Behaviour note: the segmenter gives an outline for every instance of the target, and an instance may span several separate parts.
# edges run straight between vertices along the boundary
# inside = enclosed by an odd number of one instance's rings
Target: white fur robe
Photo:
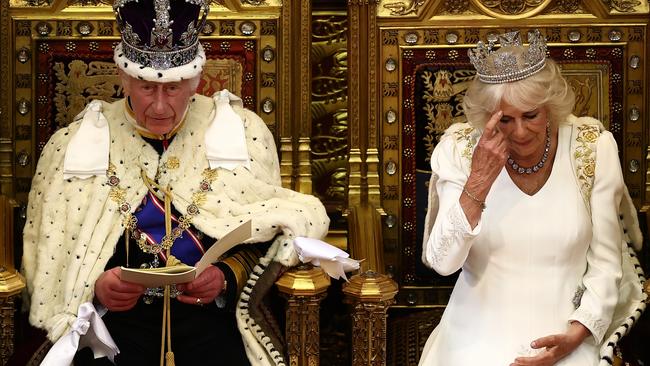
[[[123,218],[116,200],[111,198],[111,189],[106,176],[63,180],[63,164],[67,144],[80,126],[79,120],[55,133],[43,150],[32,184],[24,233],[23,271],[27,281],[27,291],[31,298],[29,320],[35,326],[46,329],[51,340],[55,341],[70,329],[80,304],[93,300],[95,282],[113,253],[124,231]],[[251,159],[251,171],[240,166],[232,171],[218,168],[218,174],[191,224],[211,237],[219,238],[244,220],[252,219],[253,235],[249,242],[269,241],[279,234],[266,256],[289,266],[298,262],[292,245],[279,245],[296,236],[321,238],[328,232],[329,220],[324,208],[317,198],[281,188],[277,155],[272,135],[262,120],[251,111],[233,106],[244,123],[248,152]],[[196,95],[187,113],[185,124],[178,132],[168,149],[160,156],[134,129],[125,119],[125,102],[103,103],[102,112],[108,121],[110,133],[110,161],[132,211],[137,208],[148,191],[141,177],[141,170],[150,178],[155,178],[162,187],[170,187],[173,193],[173,206],[182,214],[186,214],[194,192],[198,193],[203,171],[209,168],[204,145],[204,134],[214,115],[213,99]],[[251,334],[243,335],[247,351],[254,364],[270,364],[260,358],[262,350]],[[176,168],[166,168],[169,157],[177,158],[181,165]],[[239,322],[240,330],[247,328]]]

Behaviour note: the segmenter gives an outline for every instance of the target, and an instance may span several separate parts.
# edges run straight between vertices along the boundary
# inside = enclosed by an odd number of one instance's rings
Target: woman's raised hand
[[[472,228],[477,227],[482,212],[485,207],[485,200],[496,178],[505,164],[508,154],[508,144],[502,132],[498,129],[497,125],[503,115],[503,111],[497,111],[489,119],[474,151],[471,166],[471,171],[463,189],[463,193],[460,198],[460,204],[465,214],[468,221]]]
[[[499,130],[497,125],[503,115],[502,111],[498,111],[491,116],[486,124],[482,135],[474,152],[471,167],[471,173],[467,183],[476,188],[476,192],[485,190],[485,196],[489,189],[505,164],[508,156],[508,144],[503,133]]]

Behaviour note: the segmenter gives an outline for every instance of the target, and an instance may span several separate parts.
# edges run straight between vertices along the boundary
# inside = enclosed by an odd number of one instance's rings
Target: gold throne
[[[0,365],[4,364],[14,352],[14,338],[25,340],[24,317],[17,317],[19,323],[14,325],[14,315],[24,282],[18,271],[22,250],[21,237],[24,208],[36,163],[45,143],[57,128],[65,126],[93,99],[112,101],[123,96],[113,59],[113,49],[120,39],[112,8],[112,0],[3,0],[0,4],[0,81],[2,93],[0,109],[0,171],[0,213],[5,222],[0,249]],[[289,52],[306,45],[304,37],[296,37],[310,20],[310,8],[297,1],[263,0],[212,0],[207,24],[202,30],[202,44],[208,57],[199,89],[206,96],[225,88],[242,97],[245,107],[258,113],[275,136],[280,158],[282,185],[311,194],[310,127],[309,108],[299,108],[301,96],[309,94],[310,87],[302,81],[309,75],[309,67],[301,62],[300,53]],[[319,336],[318,310],[318,305],[329,285],[329,278],[319,269],[303,267],[289,271],[278,283],[278,290],[287,296],[287,313],[286,339],[290,347],[287,355],[292,364],[318,363]],[[31,357],[33,363],[47,351],[46,343]],[[310,329],[312,336],[306,337],[303,329]],[[311,282],[311,288],[299,287]]]
[[[400,285],[395,304],[390,306],[388,316],[386,365],[417,365],[422,347],[441,316],[455,282],[455,277],[442,277],[425,268],[420,259],[430,171],[428,159],[442,132],[452,123],[464,120],[460,102],[474,71],[467,57],[467,49],[478,42],[514,29],[527,30],[538,27],[548,40],[550,56],[559,61],[577,95],[576,114],[593,116],[603,121],[618,143],[625,181],[642,217],[650,204],[648,132],[648,44],[649,1],[528,0],[524,1],[459,0],[373,0],[349,2],[349,19],[359,23],[350,27],[350,67],[357,80],[350,80],[351,159],[356,152],[359,178],[357,186],[353,186],[356,166],[350,165],[351,188],[357,188],[366,195],[350,206],[370,204],[381,218],[381,228],[373,233],[375,247],[362,250],[379,253],[379,270],[393,278]],[[639,255],[648,269],[647,244],[644,252]],[[365,245],[355,243],[351,235],[350,250]],[[632,334],[630,343],[640,343],[638,334]],[[636,330],[650,336],[642,325]]]

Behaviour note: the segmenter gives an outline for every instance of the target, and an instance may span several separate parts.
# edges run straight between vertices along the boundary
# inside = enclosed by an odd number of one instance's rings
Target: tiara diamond
[[[545,65],[547,48],[546,41],[538,29],[528,32],[528,46],[523,46],[519,30],[499,35],[497,39],[490,41],[486,44],[479,40],[476,48],[468,50],[469,59],[476,69],[479,79],[485,83],[496,84],[512,82],[524,79],[542,70]],[[499,47],[495,48],[497,42]]]

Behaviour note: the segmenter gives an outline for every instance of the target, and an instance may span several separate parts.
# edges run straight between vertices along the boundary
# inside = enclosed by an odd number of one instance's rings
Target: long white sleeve
[[[423,259],[426,265],[432,268],[441,275],[449,275],[461,268],[467,257],[473,240],[480,231],[481,222],[472,230],[460,205],[459,198],[468,176],[463,169],[462,158],[455,140],[453,134],[446,134],[434,150],[431,157],[432,174],[438,177],[435,188],[430,190],[430,194],[437,194],[439,207],[431,233],[423,249]]]
[[[596,172],[591,196],[592,226],[593,237],[587,252],[587,269],[582,280],[585,288],[580,305],[569,319],[578,321],[589,329],[597,343],[601,342],[604,335],[611,321],[613,313],[618,297],[618,284],[622,276],[621,263],[621,252],[622,232],[618,216],[618,208],[622,198],[624,183],[618,156],[616,143],[611,133],[603,131],[597,142]]]

